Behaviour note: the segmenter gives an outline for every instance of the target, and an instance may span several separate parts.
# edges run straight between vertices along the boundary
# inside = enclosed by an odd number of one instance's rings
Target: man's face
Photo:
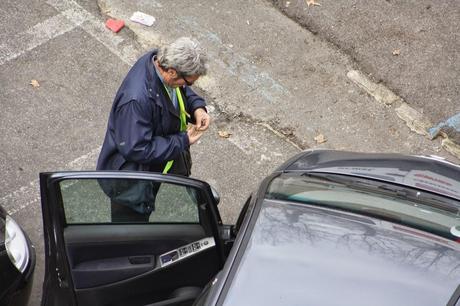
[[[199,77],[198,75],[186,76],[182,75],[172,68],[168,68],[165,72],[164,80],[166,84],[174,88],[177,87],[186,85],[191,87],[194,83]]]

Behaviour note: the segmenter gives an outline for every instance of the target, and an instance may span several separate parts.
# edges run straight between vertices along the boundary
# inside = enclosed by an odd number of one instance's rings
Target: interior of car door
[[[218,232],[219,221],[213,206],[211,189],[206,183],[190,179],[153,174],[103,173],[91,172],[85,173],[50,174],[46,176],[47,184],[54,184],[55,188],[48,188],[48,196],[56,196],[59,222],[44,221],[53,225],[62,239],[55,239],[56,250],[67,269],[60,272],[60,278],[68,271],[67,282],[72,288],[76,305],[191,305],[206,283],[215,275],[222,265],[222,254]],[[113,210],[111,215],[110,205],[114,200],[100,184],[102,173],[105,181],[110,180],[118,187],[123,185],[123,193],[129,188],[129,194],[120,196],[118,189],[117,199],[128,199],[129,204],[140,199],[138,195],[132,195],[132,190],[139,192],[148,182],[157,184],[154,196],[142,196],[142,201],[151,201],[147,204],[155,208],[151,211],[137,210],[133,212],[147,217],[141,222],[137,219],[114,223]],[[142,188],[132,188],[137,181],[143,181]],[[124,181],[129,180],[129,184],[120,184]],[[57,280],[55,287],[60,286]]]
[[[75,289],[83,289],[117,282],[164,266],[168,263],[179,261],[179,256],[173,258],[168,262],[165,257],[172,252],[178,253],[177,249],[206,237],[205,233],[200,225],[135,225],[109,226],[68,226],[64,231],[68,258],[72,273]],[[214,246],[213,236],[206,239],[212,240]],[[180,260],[185,259],[183,255]]]

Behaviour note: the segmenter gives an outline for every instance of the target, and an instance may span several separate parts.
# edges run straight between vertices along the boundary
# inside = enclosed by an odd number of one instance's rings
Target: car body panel
[[[23,273],[18,270],[11,261],[6,250],[5,241],[5,219],[8,213],[0,206],[0,277],[0,305],[5,305],[24,306],[28,305],[33,282],[36,259],[35,250],[30,240],[25,232],[23,231],[26,238],[29,254],[29,261]]]
[[[226,296],[223,305],[420,305],[445,305],[459,284],[460,276],[460,247],[457,243],[389,222],[333,210],[308,206],[304,204],[288,204],[280,201],[266,200],[263,204],[243,255]]]

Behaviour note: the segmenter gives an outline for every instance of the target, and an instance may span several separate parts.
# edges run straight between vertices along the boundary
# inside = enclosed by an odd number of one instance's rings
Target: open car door
[[[78,172],[40,173],[40,182],[46,257],[46,268],[42,302],[42,306],[81,305],[191,305],[202,289],[222,267],[224,259],[223,245],[218,233],[221,222],[216,201],[208,184],[198,180],[177,176],[138,172]]]

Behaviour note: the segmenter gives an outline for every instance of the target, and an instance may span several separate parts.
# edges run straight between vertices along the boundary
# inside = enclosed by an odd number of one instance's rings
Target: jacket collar
[[[155,48],[147,58],[146,64],[145,62],[147,74],[147,84],[148,94],[151,99],[158,105],[162,108],[164,106],[159,99],[159,95],[163,95],[164,99],[168,101],[166,106],[169,112],[176,117],[179,118],[179,114],[178,110],[174,107],[172,102],[160,78],[157,73],[152,60],[157,55],[158,51]]]
[[[152,61],[153,57],[156,56],[157,52],[156,48],[155,50],[151,51],[149,55],[148,54],[147,59],[145,62],[145,70],[147,74],[146,78],[147,82],[146,87],[147,85],[148,93],[149,97],[155,100],[157,100],[154,95],[159,94],[159,90],[162,86],[163,87],[162,83],[155,70],[154,65]]]

